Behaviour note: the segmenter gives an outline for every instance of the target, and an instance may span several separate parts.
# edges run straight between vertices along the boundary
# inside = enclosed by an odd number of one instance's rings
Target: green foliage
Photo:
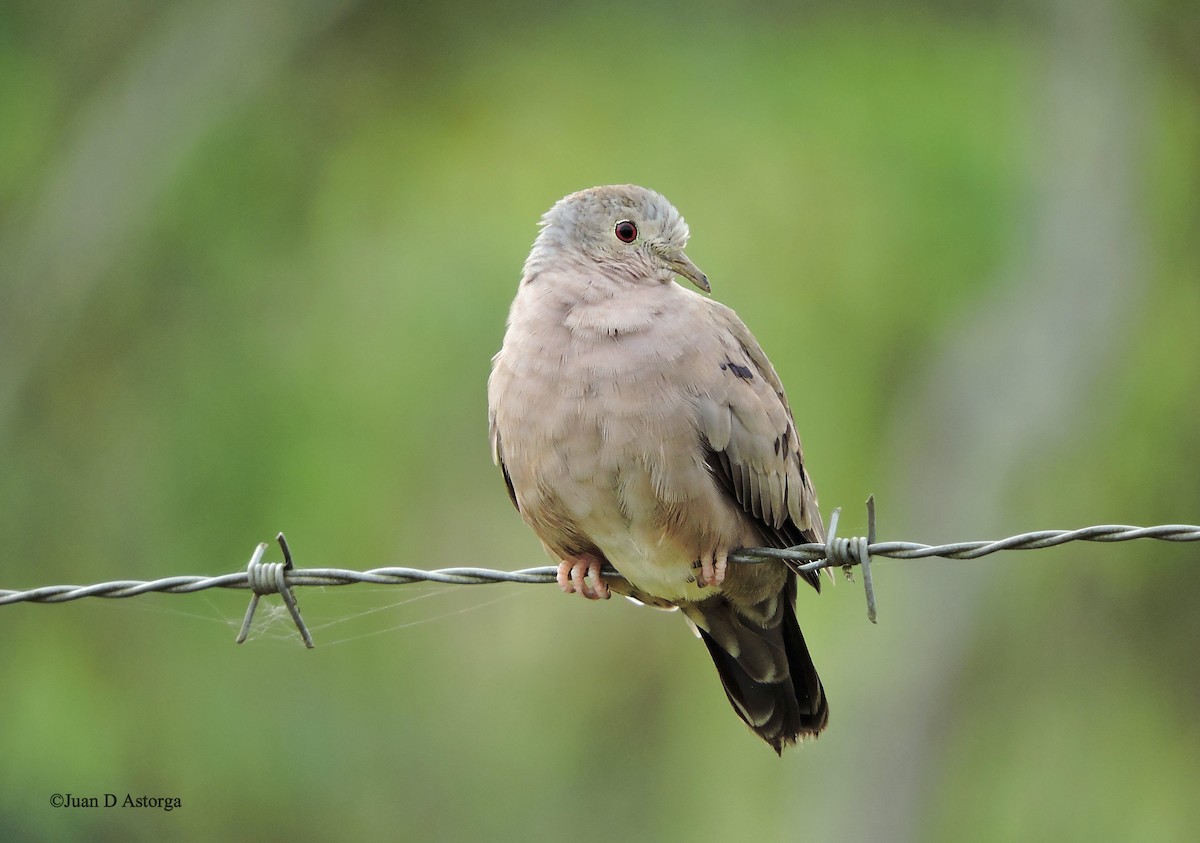
[[[1126,217],[1139,245],[1119,328],[1105,338],[1103,368],[1004,477],[901,474],[893,417],[912,409],[928,365],[976,305],[1011,282],[1037,226],[1049,61],[1062,23],[981,9],[820,4],[775,14],[737,4],[686,15],[653,4],[451,7],[347,3],[339,15],[261,44],[262,73],[231,89],[204,90],[189,52],[240,33],[194,30],[163,67],[145,59],[168,42],[173,10],[129,2],[122,17],[63,2],[66,15],[19,3],[0,11],[0,525],[5,588],[233,571],[280,528],[304,566],[542,565],[541,550],[510,507],[487,450],[485,379],[538,217],[560,195],[598,183],[637,182],[664,192],[691,223],[691,255],[759,337],[786,382],[824,508],[846,506],[845,532],[861,522],[854,503],[879,490],[883,537],[936,541],[890,515],[929,486],[1003,484],[992,522],[1013,531],[1103,523],[1197,523],[1200,397],[1197,79],[1170,2],[1131,15],[1137,73],[1135,183]],[[778,761],[729,712],[706,656],[678,618],[614,601],[597,608],[530,586],[299,591],[318,649],[306,653],[280,618],[239,649],[231,645],[246,599],[231,592],[1,608],[0,839],[231,837],[459,839],[855,839],[876,823],[905,839],[1188,839],[1198,816],[1197,614],[1187,598],[1200,583],[1191,547],[1118,545],[961,564],[880,562],[881,627],[866,629],[856,586],[801,596],[800,614],[833,703],[828,735]],[[88,145],[152,71],[181,114],[200,115],[179,138],[133,126],[137,154]],[[51,793],[179,795],[179,810],[51,809]],[[928,648],[962,576],[970,609],[943,661]],[[870,769],[917,794],[901,806],[859,788]],[[919,749],[900,761],[866,737],[870,723]],[[929,716],[921,725],[892,703],[902,695]],[[297,2],[278,9],[307,21],[317,4]],[[1088,328],[1061,318],[1063,344]],[[950,591],[921,589],[932,570]],[[984,538],[962,523],[949,538]]]

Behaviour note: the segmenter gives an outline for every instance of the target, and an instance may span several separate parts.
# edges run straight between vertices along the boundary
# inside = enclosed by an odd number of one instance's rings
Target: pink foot
[[[578,592],[589,600],[609,599],[611,595],[607,585],[601,575],[603,561],[592,553],[586,553],[560,562],[557,572],[557,582],[564,593]]]
[[[720,585],[725,580],[728,563],[726,551],[719,551],[710,556],[700,559],[698,564],[699,570],[697,581],[699,586],[704,587]]]

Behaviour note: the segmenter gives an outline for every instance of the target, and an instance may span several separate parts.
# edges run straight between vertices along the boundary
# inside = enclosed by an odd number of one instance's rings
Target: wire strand
[[[174,576],[149,581],[119,580],[89,585],[53,585],[24,590],[0,590],[0,606],[22,603],[58,604],[90,597],[127,598],[150,593],[188,594],[212,588],[251,589],[254,593],[237,642],[245,641],[260,595],[280,592],[307,647],[313,644],[290,589],[297,586],[396,585],[430,582],[452,585],[477,585],[497,583],[543,584],[556,582],[557,567],[547,566],[508,571],[471,567],[426,570],[404,567],[386,567],[360,571],[337,568],[295,568],[284,534],[276,535],[285,559],[283,563],[262,563],[267,544],[257,546],[246,570],[217,576]],[[829,537],[824,544],[812,543],[786,548],[747,548],[729,555],[730,563],[755,564],[780,559],[798,573],[840,567],[848,572],[855,566],[863,567],[869,619],[875,621],[875,600],[869,565],[873,556],[905,560],[937,557],[967,561],[1005,550],[1036,550],[1078,541],[1109,543],[1145,539],[1174,542],[1200,542],[1200,525],[1171,524],[1147,527],[1124,525],[1100,525],[1071,530],[1045,530],[1023,533],[1002,539],[930,545],[908,542],[874,542],[874,499],[868,500],[868,537],[837,538],[838,509],[830,519]],[[621,577],[616,570],[606,565],[601,574],[607,577]]]

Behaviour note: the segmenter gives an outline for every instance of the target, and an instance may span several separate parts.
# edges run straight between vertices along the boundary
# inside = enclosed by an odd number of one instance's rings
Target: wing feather
[[[824,540],[824,532],[815,491],[803,463],[803,455],[793,416],[778,376],[756,340],[732,310],[709,300],[727,346],[712,387],[697,397],[698,421],[709,468],[718,485],[757,523],[770,547],[783,547]],[[816,575],[804,576],[813,586],[820,587]]]

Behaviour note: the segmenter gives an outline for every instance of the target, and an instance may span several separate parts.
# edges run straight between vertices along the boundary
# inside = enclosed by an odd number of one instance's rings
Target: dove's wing
[[[697,404],[706,460],[716,481],[744,511],[754,519],[770,546],[781,547],[824,541],[824,531],[814,489],[804,465],[800,440],[779,377],[755,338],[732,310],[711,300],[706,300],[725,353],[716,371],[709,373],[710,383],[700,385]],[[817,588],[820,583],[815,574],[804,577]]]

